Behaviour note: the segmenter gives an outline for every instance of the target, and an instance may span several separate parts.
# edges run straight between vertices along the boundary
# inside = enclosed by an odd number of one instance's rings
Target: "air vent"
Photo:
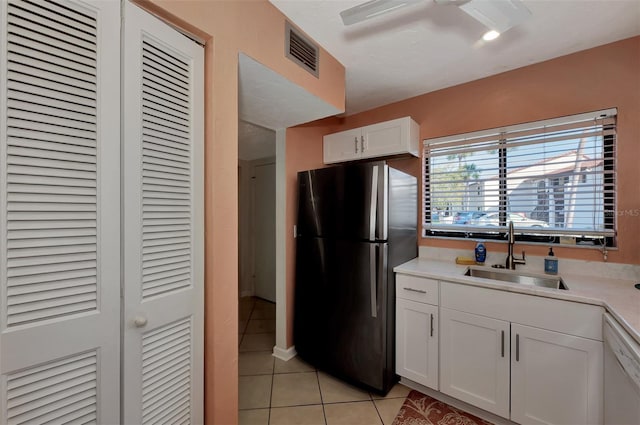
[[[285,55],[294,62],[298,64],[312,74],[317,77],[319,76],[319,71],[318,56],[319,50],[317,46],[304,36],[288,22],[286,22],[285,27],[286,32],[285,41]]]

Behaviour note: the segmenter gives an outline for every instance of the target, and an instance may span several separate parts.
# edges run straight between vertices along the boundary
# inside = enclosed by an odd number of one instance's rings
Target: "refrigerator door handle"
[[[382,216],[378,227],[378,234],[377,232],[378,239],[386,240],[388,237],[388,202],[389,174],[388,165],[383,165],[383,183],[381,197],[382,195],[382,207],[380,212],[381,213],[377,214]]]
[[[372,166],[371,196],[370,205],[369,228],[369,237],[370,241],[374,241],[376,238],[377,210],[378,184],[378,175],[379,165]]]
[[[376,244],[371,244],[370,249],[370,291],[371,313],[371,317],[377,317],[377,286],[378,274],[377,269],[378,247]]]
[[[377,289],[382,288],[387,288],[387,280],[388,276],[387,271],[388,263],[387,265],[388,253],[388,245],[389,244],[385,243],[378,246],[377,251],[378,257],[377,264],[378,262],[377,285]]]

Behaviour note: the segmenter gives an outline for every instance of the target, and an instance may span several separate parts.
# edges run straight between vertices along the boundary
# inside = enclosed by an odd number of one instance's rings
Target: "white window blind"
[[[551,237],[562,235],[593,239],[612,238],[615,234],[615,159],[616,109],[610,109],[555,119],[477,132],[425,140],[424,230],[426,235],[447,234],[498,234],[506,232],[508,222],[512,220],[519,233]]]

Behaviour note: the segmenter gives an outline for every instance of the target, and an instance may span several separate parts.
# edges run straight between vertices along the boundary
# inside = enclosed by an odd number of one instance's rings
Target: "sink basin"
[[[532,285],[547,288],[564,290],[568,290],[568,288],[561,277],[550,277],[522,274],[509,271],[500,271],[475,268],[469,268],[465,273],[466,276],[476,277],[485,279],[489,279],[526,285]]]

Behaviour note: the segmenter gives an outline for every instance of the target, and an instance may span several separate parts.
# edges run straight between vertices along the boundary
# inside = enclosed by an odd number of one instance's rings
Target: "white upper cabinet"
[[[354,160],[361,158],[361,147],[364,143],[361,134],[361,128],[356,128],[358,129],[349,130],[342,132],[328,135],[323,137],[323,147],[324,163],[330,163]]]
[[[324,163],[334,163],[401,154],[410,154],[414,156],[419,156],[419,125],[409,117],[405,117],[324,136]]]

